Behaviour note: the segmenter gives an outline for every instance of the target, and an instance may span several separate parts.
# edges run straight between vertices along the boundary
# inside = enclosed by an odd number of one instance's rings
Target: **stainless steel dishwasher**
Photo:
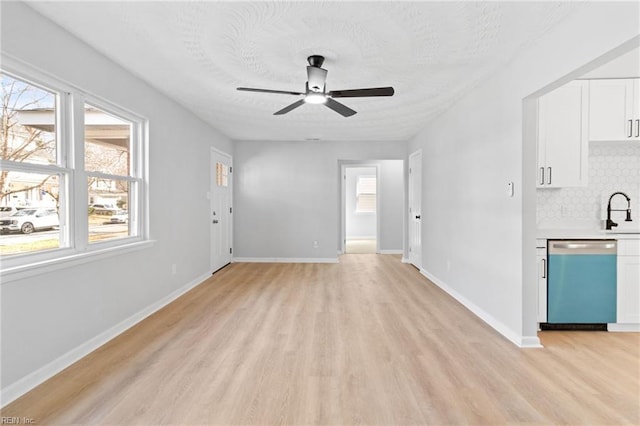
[[[548,315],[547,320],[549,324],[604,324],[616,322],[616,292],[617,282],[616,267],[617,245],[616,240],[550,240],[548,244]]]

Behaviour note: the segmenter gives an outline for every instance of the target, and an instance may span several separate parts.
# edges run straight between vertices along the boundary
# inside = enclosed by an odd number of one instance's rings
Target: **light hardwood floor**
[[[345,254],[376,254],[376,246],[377,244],[375,239],[346,239],[345,248]]]
[[[192,424],[384,424],[389,425],[418,424],[441,425],[470,424],[596,424],[605,425],[640,424],[640,333],[571,332],[541,332],[544,349],[518,349],[400,259],[389,255],[344,255],[338,264],[233,264],[212,276],[209,280],[2,410],[2,416],[27,416],[42,424],[117,424],[121,425]]]

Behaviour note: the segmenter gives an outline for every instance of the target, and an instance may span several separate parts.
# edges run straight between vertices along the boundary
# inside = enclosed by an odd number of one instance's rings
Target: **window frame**
[[[110,247],[120,245],[119,242],[125,240],[138,240],[145,232],[140,215],[144,205],[142,201],[145,189],[144,180],[144,164],[141,160],[145,154],[142,148],[144,137],[143,131],[146,127],[142,118],[114,104],[92,95],[85,95],[77,102],[82,104],[83,119],[82,124],[82,140],[77,141],[76,152],[77,157],[82,157],[82,172],[77,184],[87,185],[87,180],[90,176],[113,180],[121,180],[129,182],[128,218],[129,236],[103,241],[89,242],[88,235],[88,222],[82,230],[87,232],[86,238],[82,238],[88,247]],[[86,145],[84,135],[84,107],[87,103],[103,112],[132,123],[129,147],[129,176],[116,175],[100,172],[86,170],[84,163],[85,154],[84,149]],[[85,211],[89,205],[88,186],[85,194]],[[77,148],[81,144],[83,148]]]
[[[40,251],[3,256],[0,263],[0,278],[2,283],[45,272],[79,262],[83,263],[101,257],[115,255],[146,247],[153,243],[149,238],[148,197],[148,148],[149,122],[145,117],[104,98],[88,92],[28,65],[3,55],[0,72],[14,78],[52,92],[56,94],[56,164],[35,164],[0,159],[0,167],[4,170],[34,173],[58,174],[60,183],[59,194],[59,247]],[[85,102],[132,123],[130,146],[130,171],[125,180],[130,181],[129,206],[129,236],[89,243],[88,236],[88,174],[84,166],[84,110]],[[123,176],[103,174],[106,178],[123,180]]]

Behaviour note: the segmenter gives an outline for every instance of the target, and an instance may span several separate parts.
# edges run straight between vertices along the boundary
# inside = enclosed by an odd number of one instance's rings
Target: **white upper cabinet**
[[[587,137],[588,127],[589,87],[588,81],[575,80],[539,98],[538,103],[538,167],[537,188],[577,187],[586,186],[587,182],[588,141]]]
[[[633,140],[640,141],[640,79],[603,79],[603,80],[590,80],[589,141],[610,141]]]

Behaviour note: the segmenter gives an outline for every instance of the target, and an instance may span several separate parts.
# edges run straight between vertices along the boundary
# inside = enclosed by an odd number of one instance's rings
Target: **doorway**
[[[210,233],[211,255],[210,263],[212,273],[220,269],[230,263],[232,259],[233,253],[231,235],[232,237],[232,215],[233,211],[232,206],[232,160],[229,155],[220,151],[213,149],[211,151],[210,171]]]
[[[344,221],[344,252],[348,254],[374,254],[378,252],[378,231],[379,205],[378,200],[379,172],[378,165],[362,165],[343,166],[343,203],[344,209],[343,213]]]

